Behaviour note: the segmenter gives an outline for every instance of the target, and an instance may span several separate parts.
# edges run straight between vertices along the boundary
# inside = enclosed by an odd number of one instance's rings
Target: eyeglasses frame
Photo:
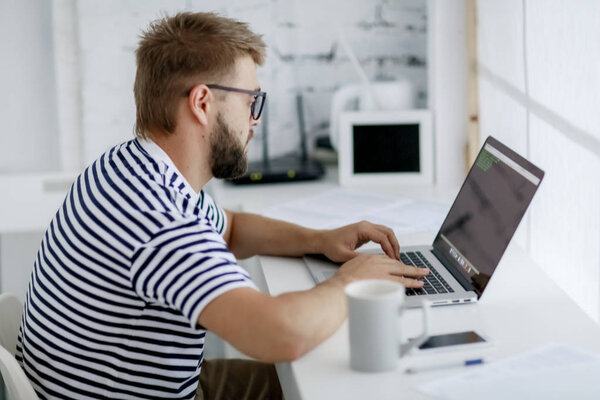
[[[267,93],[263,91],[244,89],[225,86],[217,84],[206,84],[206,87],[213,89],[235,92],[247,94],[251,95],[255,98],[250,107],[251,111],[251,115],[254,120],[258,120],[262,113],[266,99]],[[255,108],[258,97],[262,97],[262,101],[260,105],[260,108],[256,113]],[[189,97],[190,90],[184,94]]]

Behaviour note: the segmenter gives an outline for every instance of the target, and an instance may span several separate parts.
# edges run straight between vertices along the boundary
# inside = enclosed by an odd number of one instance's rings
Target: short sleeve
[[[198,204],[199,209],[201,214],[210,222],[215,229],[220,235],[224,235],[227,227],[227,217],[226,213],[223,208],[220,207],[209,194],[202,190],[199,195]]]
[[[171,224],[155,234],[152,239],[137,249],[132,257],[131,281],[133,289],[146,302],[159,304],[166,307],[180,311],[189,321],[191,327],[196,328],[198,318],[205,306],[220,295],[234,288],[245,287],[256,288],[246,270],[237,264],[235,257],[228,249],[221,235],[215,231],[213,227],[197,219],[189,219]]]

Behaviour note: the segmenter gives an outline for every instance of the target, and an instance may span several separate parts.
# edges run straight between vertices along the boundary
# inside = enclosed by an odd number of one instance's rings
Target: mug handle
[[[408,353],[411,349],[424,343],[429,337],[430,313],[431,302],[427,300],[423,299],[421,304],[423,320],[423,331],[421,335],[416,338],[405,343],[400,345],[400,357],[402,357]]]

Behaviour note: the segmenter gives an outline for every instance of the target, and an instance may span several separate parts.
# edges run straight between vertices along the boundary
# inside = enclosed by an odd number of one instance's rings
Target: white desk
[[[510,246],[480,302],[476,304],[439,307],[432,310],[432,332],[439,333],[472,329],[477,328],[488,334],[496,344],[495,357],[500,358],[519,353],[548,342],[566,342],[600,353],[600,327],[595,323],[543,272],[528,257],[521,249],[515,246]],[[396,372],[373,374],[358,373],[349,369],[349,348],[347,322],[334,335],[308,354],[295,362],[276,365],[287,399],[400,399],[424,399],[428,397],[415,390],[418,384],[456,372],[462,369],[441,370],[412,375]],[[274,295],[288,291],[310,289],[314,284],[302,261],[298,259],[262,256],[260,260],[269,292]],[[415,337],[421,327],[419,310],[409,310],[405,314],[407,330],[406,335]],[[402,244],[408,245],[424,236],[417,238],[399,237]]]
[[[565,342],[600,353],[600,328],[516,245],[510,245],[479,304],[451,306],[432,309],[432,332],[439,333],[480,328],[495,341],[495,357],[501,358],[520,353],[549,342]],[[347,322],[335,334],[312,351],[295,362],[278,364],[277,368],[287,400],[302,399],[423,399],[428,398],[415,389],[419,384],[462,370],[460,369],[441,370],[412,375],[408,375],[399,371],[375,374],[358,373],[349,369],[349,350]],[[335,182],[320,182],[313,190],[309,183],[296,186],[273,185],[240,188],[220,187],[215,193],[218,201],[227,203],[236,198],[241,203],[250,204],[249,211],[259,211],[261,204],[265,207],[280,201],[295,199],[303,192],[307,195],[316,194],[315,190],[326,190],[335,186]],[[274,295],[289,291],[310,289],[314,284],[301,259],[262,256],[258,259],[265,278],[267,290]],[[420,328],[420,315],[418,310],[410,310],[405,313],[406,336],[415,336]],[[398,237],[402,245],[407,245],[431,242],[434,233]]]

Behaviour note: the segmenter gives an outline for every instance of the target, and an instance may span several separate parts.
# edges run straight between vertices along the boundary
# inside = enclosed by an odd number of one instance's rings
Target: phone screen
[[[474,331],[467,331],[463,332],[448,334],[431,336],[428,340],[419,346],[419,349],[429,349],[457,345],[485,342],[485,340]]]

